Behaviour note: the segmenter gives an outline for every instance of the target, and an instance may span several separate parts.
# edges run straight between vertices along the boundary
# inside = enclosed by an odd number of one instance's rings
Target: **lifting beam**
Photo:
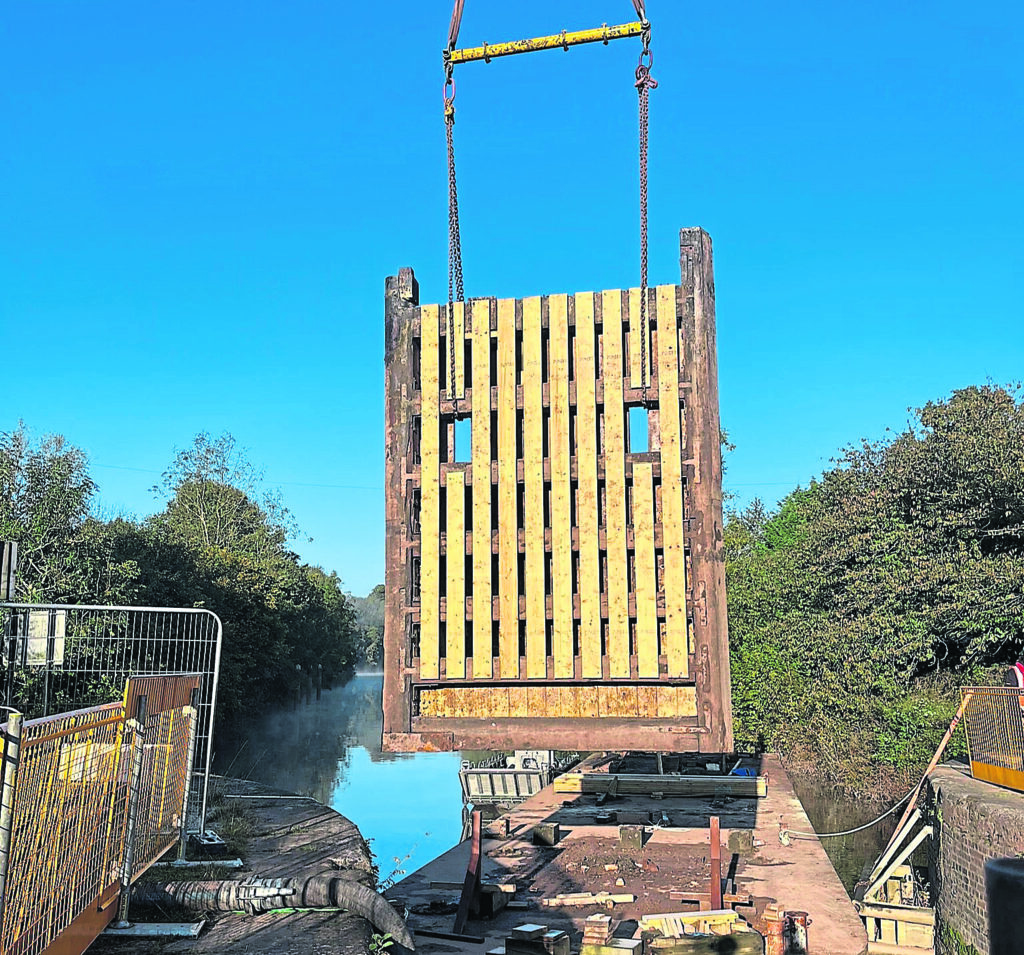
[[[610,40],[644,35],[645,25],[640,20],[628,23],[611,26],[604,24],[598,28],[569,32],[562,30],[559,34],[495,44],[484,44],[478,47],[448,50],[444,51],[445,62],[452,65],[481,60],[488,62],[493,58],[521,53],[560,48],[568,50],[569,46],[602,41],[606,46]]]

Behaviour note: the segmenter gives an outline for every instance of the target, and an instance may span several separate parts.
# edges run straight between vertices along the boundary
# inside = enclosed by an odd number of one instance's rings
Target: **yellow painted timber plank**
[[[659,676],[658,659],[656,574],[654,548],[654,535],[653,472],[651,463],[633,462],[633,520],[635,551],[635,590],[637,621],[637,651],[638,675],[643,678],[651,678]]]
[[[422,306],[421,311],[421,495],[420,590],[420,677],[426,679],[437,679],[439,674],[439,410],[439,375],[438,306]]]
[[[656,718],[658,714],[657,707],[657,687],[652,685],[637,686],[638,707],[637,712],[638,717],[645,718]]]
[[[552,486],[551,512],[553,644],[554,677],[570,678],[574,675],[573,640],[571,489],[570,468],[569,419],[568,308],[566,295],[549,296],[549,400],[550,404],[549,447]]]
[[[545,600],[544,487],[543,464],[543,425],[541,299],[537,297],[523,299],[523,382],[524,410],[525,558],[526,634],[526,675],[529,680],[546,677]]]
[[[580,650],[583,678],[602,677],[601,640],[599,544],[598,536],[597,429],[594,306],[593,293],[577,293],[575,297],[576,341],[577,424],[575,434],[578,471],[577,515],[579,543]]]
[[[678,325],[676,306],[676,287],[672,285],[657,286],[658,369],[658,394],[661,437],[662,516],[665,564],[666,652],[669,677],[686,677],[689,673],[689,651],[686,612],[686,576],[684,546],[682,458],[682,445],[679,388]]]
[[[625,438],[623,392],[622,319],[621,291],[603,291],[602,301],[604,357],[605,466],[607,510],[606,538],[608,561],[608,613],[609,627],[607,645],[610,678],[614,679],[630,677],[628,597],[628,575],[626,533]]]
[[[517,456],[516,425],[516,339],[514,299],[500,299],[498,303],[498,491],[499,517],[499,646],[500,678],[505,679],[519,679],[518,575],[518,526],[516,472]]]
[[[640,320],[640,290],[635,288],[629,290],[628,297],[629,321],[630,383],[632,388],[640,387],[651,382],[651,366],[652,358],[650,348],[650,340],[649,325],[651,316],[649,312],[646,317],[648,329],[641,329]],[[642,358],[642,340],[641,335],[646,333],[646,374],[641,376]]]
[[[447,340],[447,336],[451,330],[446,308],[443,316],[446,351],[444,355],[440,356],[440,366],[444,369],[441,377],[444,385],[442,390],[449,397],[463,398],[465,390],[465,371],[464,367],[465,351],[465,320],[464,303],[454,302],[452,309],[452,317],[454,324],[454,341],[455,391],[452,393],[451,374],[451,343]]]
[[[449,471],[446,478],[447,497],[446,556],[447,581],[446,600],[446,677],[464,679],[466,674],[465,655],[465,624],[466,620],[465,603],[466,592],[465,569],[465,479],[463,471]]]
[[[527,687],[521,685],[509,687],[508,695],[509,703],[509,712],[508,714],[510,718],[519,718],[526,717],[531,715],[529,708],[527,696]]]
[[[472,529],[473,579],[473,679],[492,678],[492,579],[491,485],[490,332],[490,303],[486,300],[472,302],[472,371],[473,393],[472,422],[472,498],[473,504]]]

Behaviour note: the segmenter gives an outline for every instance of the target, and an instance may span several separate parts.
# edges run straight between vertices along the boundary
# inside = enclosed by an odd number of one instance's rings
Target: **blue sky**
[[[332,2],[36,2],[8,8],[0,48],[0,319],[6,360],[0,386],[0,431],[23,419],[36,434],[60,432],[89,452],[104,513],[147,514],[161,505],[149,491],[171,459],[199,431],[230,431],[281,492],[311,541],[296,545],[303,558],[335,570],[357,594],[383,579],[382,299],[385,276],[411,264],[426,303],[446,297],[446,194],[440,55],[451,10],[446,0],[401,0],[379,5]],[[651,282],[676,282],[678,227],[703,225],[715,243],[722,420],[736,444],[726,482],[743,503],[758,494],[770,502],[823,469],[842,445],[904,424],[908,408],[967,384],[1024,377],[1024,225],[1023,12],[1010,3],[714,4],[649,0],[657,88],[651,99]],[[638,281],[635,66],[638,40],[459,67],[456,133],[467,294],[511,296],[635,285]],[[633,19],[628,0],[468,1],[460,40],[470,45]]]

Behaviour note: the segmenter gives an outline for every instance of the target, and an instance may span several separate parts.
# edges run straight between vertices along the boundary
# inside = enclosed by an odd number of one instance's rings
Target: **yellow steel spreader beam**
[[[611,26],[605,24],[598,28],[571,32],[563,31],[558,34],[503,43],[491,44],[484,43],[483,46],[445,51],[445,60],[452,65],[481,60],[488,61],[492,58],[549,49],[562,48],[567,50],[569,46],[595,42],[602,42],[607,44],[610,40],[629,37],[642,36],[646,25],[639,21]]]

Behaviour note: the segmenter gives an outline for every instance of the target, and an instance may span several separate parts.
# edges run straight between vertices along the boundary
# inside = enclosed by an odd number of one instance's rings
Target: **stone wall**
[[[927,807],[937,836],[930,841],[929,865],[931,881],[936,893],[936,955],[966,955],[972,948],[982,955],[995,955],[988,947],[987,910],[985,897],[984,864],[989,858],[1024,855],[1024,795],[973,779],[967,771],[942,765],[930,776]]]

